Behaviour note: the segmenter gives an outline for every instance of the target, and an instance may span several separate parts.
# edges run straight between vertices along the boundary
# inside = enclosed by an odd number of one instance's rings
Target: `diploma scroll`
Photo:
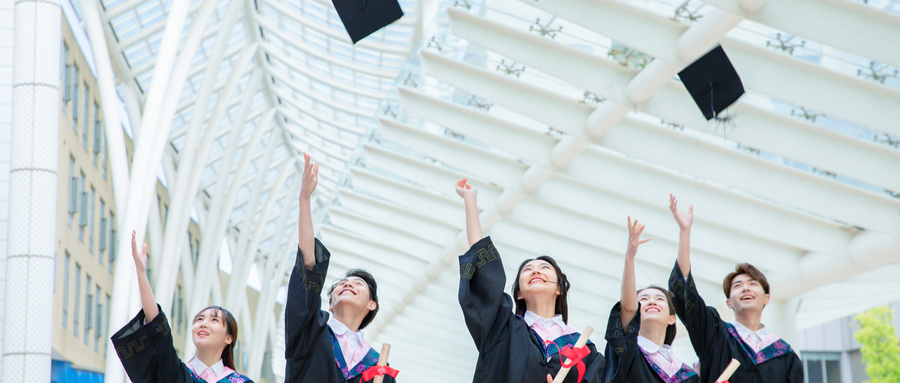
[[[384,343],[382,347],[378,362],[377,361],[377,366],[386,366],[387,364],[388,355],[390,350],[390,344]],[[385,375],[379,375],[374,378],[373,383],[382,383]]]
[[[733,358],[729,364],[716,381],[718,383],[724,383],[728,381],[740,365],[740,362]]]
[[[593,328],[590,326],[586,326],[585,330],[581,334],[576,343],[574,347],[576,349],[584,347],[589,338],[593,331]],[[562,367],[553,381],[553,383],[562,383],[571,368],[572,367]],[[561,364],[565,365],[571,362],[567,359],[566,361]]]

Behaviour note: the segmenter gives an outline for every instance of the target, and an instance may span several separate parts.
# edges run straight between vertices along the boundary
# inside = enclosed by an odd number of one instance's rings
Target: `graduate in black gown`
[[[299,231],[299,246],[289,284],[285,318],[286,343],[285,352],[286,363],[285,382],[298,383],[355,383],[375,380],[371,377],[367,380],[362,379],[373,371],[380,355],[365,340],[361,330],[373,320],[378,310],[377,285],[373,276],[362,269],[349,270],[346,276],[328,289],[330,311],[335,315],[329,320],[329,312],[321,310],[322,302],[321,295],[331,255],[323,244],[314,238],[310,201],[317,184],[318,164],[311,163],[309,155],[304,153],[305,165],[300,196]],[[393,376],[385,374],[383,382],[396,383]]]
[[[179,359],[174,346],[170,328],[165,315],[156,302],[146,274],[147,254],[147,245],[143,246],[142,252],[138,253],[133,232],[132,239],[132,248],[143,309],[127,324],[112,336],[111,340],[127,374],[133,383],[252,383],[251,379],[234,371],[233,348],[238,335],[237,323],[231,313],[225,309],[217,306],[208,307],[202,310],[193,318],[191,334],[197,353],[187,364]]]
[[[690,230],[693,220],[692,205],[687,213],[677,210],[677,199],[670,195],[670,209],[680,228],[680,240],[677,262],[670,276],[669,287],[675,298],[676,312],[688,331],[694,349],[700,360],[701,383],[713,383],[734,357],[742,364],[730,378],[730,383],[800,383],[804,381],[801,361],[788,343],[767,329],[761,322],[762,313],[770,298],[768,282],[764,274],[748,263],[738,264],[735,271],[726,276],[722,286],[727,306],[734,311],[735,320],[729,323],[722,320],[714,307],[708,307],[699,294],[691,274],[690,251]]]
[[[570,383],[598,383],[604,381],[605,359],[590,342],[583,348],[573,349],[580,334],[566,324],[568,317],[567,304],[568,280],[551,256],[543,256],[524,261],[519,267],[512,290],[515,297],[515,313],[512,298],[504,292],[506,278],[500,255],[489,237],[483,238],[476,201],[476,190],[463,179],[456,186],[457,193],[465,200],[467,235],[471,250],[459,257],[461,277],[459,291],[459,300],[466,324],[479,353],[473,382],[496,383],[550,383],[562,366],[561,354],[578,355],[579,364],[573,366],[563,382]]]
[[[610,313],[606,335],[607,381],[615,383],[638,382],[651,383],[655,382],[672,383],[688,382],[693,383],[699,382],[699,377],[693,369],[685,364],[674,355],[671,345],[676,335],[676,318],[674,305],[669,292],[661,287],[653,286],[636,291],[634,260],[636,256],[638,246],[651,239],[639,239],[645,227],[628,217],[629,238],[626,252],[621,291],[621,301],[614,306]]]

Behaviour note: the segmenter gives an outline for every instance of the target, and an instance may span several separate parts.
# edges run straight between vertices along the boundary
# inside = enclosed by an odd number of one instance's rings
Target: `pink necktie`
[[[213,377],[214,374],[211,368],[209,368],[205,370],[199,375],[199,378],[205,381],[210,382],[209,378]]]

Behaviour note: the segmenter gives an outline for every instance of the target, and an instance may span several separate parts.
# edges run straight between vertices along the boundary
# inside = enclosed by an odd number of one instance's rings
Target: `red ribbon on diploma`
[[[725,381],[719,381],[715,383],[731,383],[727,380],[723,380]]]
[[[567,346],[560,351],[560,354],[568,358],[568,362],[560,362],[562,363],[561,367],[565,368],[569,368],[576,366],[579,374],[577,382],[581,382],[583,378],[586,366],[583,361],[583,358],[590,354],[590,350],[585,346],[574,348]]]
[[[393,368],[389,366],[376,366],[378,365],[370,367],[364,371],[363,370],[362,379],[364,381],[368,381],[373,379],[374,377],[388,375],[395,378],[399,372],[398,370]]]

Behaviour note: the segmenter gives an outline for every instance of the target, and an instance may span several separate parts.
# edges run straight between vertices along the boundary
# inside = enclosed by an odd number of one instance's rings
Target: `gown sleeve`
[[[459,257],[460,267],[460,282],[458,299],[464,315],[465,322],[479,352],[483,352],[503,339],[509,333],[503,328],[508,326],[509,318],[512,314],[512,300],[503,290],[506,282],[504,270],[500,256],[490,238],[485,237],[472,246],[469,251]]]
[[[702,360],[706,350],[718,340],[725,325],[715,309],[707,306],[698,292],[691,272],[685,279],[680,268],[676,263],[670,276],[669,283],[669,289],[672,294],[676,313],[686,328],[695,351]]]
[[[801,361],[796,353],[791,353],[790,357],[790,361],[788,364],[787,383],[805,383],[803,368]]]
[[[636,362],[644,362],[636,359],[642,356],[638,350],[637,339],[640,329],[641,311],[639,307],[626,329],[621,320],[621,305],[619,301],[612,309],[610,313],[605,337],[607,341],[606,352],[606,382],[631,382],[635,380],[631,370]]]
[[[319,331],[326,331],[327,321],[327,315],[321,311],[322,300],[321,295],[330,259],[330,253],[320,241],[315,239],[315,255],[316,263],[310,270],[304,266],[302,252],[298,249],[294,266],[289,283],[285,317],[285,356],[290,366],[290,361],[306,359],[316,351],[316,341]]]
[[[150,323],[144,324],[145,314],[142,310],[127,324],[111,337],[115,350],[126,372],[133,383],[192,383],[193,379],[186,365],[180,360],[174,347],[170,328],[166,317],[160,308],[159,314]]]

